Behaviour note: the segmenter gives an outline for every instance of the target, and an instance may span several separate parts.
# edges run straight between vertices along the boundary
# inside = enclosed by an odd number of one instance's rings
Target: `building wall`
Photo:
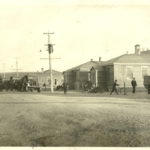
[[[131,87],[131,81],[134,76],[137,82],[137,87],[144,87],[143,83],[144,79],[144,75],[150,75],[150,64],[123,64],[119,63],[121,64],[115,64],[114,67],[114,78],[117,79],[119,84],[123,87],[125,81],[126,87]]]
[[[80,71],[80,79],[78,79],[82,82],[88,81],[88,72],[82,71]]]
[[[64,72],[64,81],[67,82],[68,86],[69,89],[72,90],[82,90],[83,88],[84,83],[87,81],[88,81],[89,75],[88,77],[89,72],[85,71],[76,70],[72,71]]]
[[[82,71],[78,70],[76,74],[77,75],[76,78],[75,85],[74,83],[75,90],[82,90],[84,87],[85,82],[88,81],[88,73],[90,73],[86,71]]]
[[[93,85],[91,86],[96,85],[96,78],[95,80],[96,75],[94,74],[96,74],[96,70],[94,69],[92,69],[90,73],[91,78],[90,79],[90,80],[92,84]]]
[[[42,73],[38,75],[38,81],[40,86],[42,87],[44,83],[47,85],[48,88],[50,85],[50,75],[47,73]],[[53,83],[54,87],[59,86],[57,85],[62,85],[63,81],[63,76],[60,72],[60,74],[53,74]]]
[[[68,89],[73,90],[71,89],[75,89],[75,84],[77,76],[77,71],[67,71],[69,72],[64,72],[64,80],[68,85]]]
[[[98,72],[98,87],[103,88],[105,89],[106,87],[107,82],[106,84],[106,78],[104,69],[100,70]]]
[[[104,69],[99,70],[98,73],[98,87],[105,88],[107,87],[108,89],[112,88],[112,87],[114,80],[117,80],[120,87],[123,87],[125,82],[126,87],[131,87],[131,80],[132,80],[134,76],[137,82],[137,87],[144,87],[143,83],[144,81],[144,75],[150,75],[150,64],[126,64],[128,63],[124,64],[123,63],[117,64],[117,63],[113,65],[104,66]],[[91,80],[92,84],[95,84],[96,79],[94,78],[96,77],[95,74],[96,73],[95,69],[92,69],[91,72]]]
[[[104,67],[104,70],[106,82],[106,86],[107,88],[111,88],[113,84],[114,80],[114,65],[108,65]]]

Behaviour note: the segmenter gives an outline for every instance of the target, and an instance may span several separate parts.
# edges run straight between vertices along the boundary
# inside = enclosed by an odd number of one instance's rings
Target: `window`
[[[127,79],[131,80],[133,77],[133,71],[132,67],[128,67],[127,70]]]

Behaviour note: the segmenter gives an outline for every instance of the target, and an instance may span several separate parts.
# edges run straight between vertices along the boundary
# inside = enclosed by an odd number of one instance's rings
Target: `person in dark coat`
[[[115,90],[115,92],[118,96],[118,92],[116,86],[119,86],[119,84],[117,84],[117,80],[115,80],[112,87],[112,92],[111,90],[110,96]]]
[[[135,93],[137,84],[135,78],[134,77],[132,81],[131,82],[131,83],[133,90],[132,92]]]

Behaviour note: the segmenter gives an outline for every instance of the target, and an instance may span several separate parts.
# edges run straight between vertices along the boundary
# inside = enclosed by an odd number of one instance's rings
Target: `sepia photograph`
[[[0,0],[0,148],[16,147],[49,148],[59,148],[63,147],[74,148],[104,148],[111,147],[115,148],[148,147],[150,146],[150,2],[147,0],[139,0],[135,1],[125,0],[42,0]]]

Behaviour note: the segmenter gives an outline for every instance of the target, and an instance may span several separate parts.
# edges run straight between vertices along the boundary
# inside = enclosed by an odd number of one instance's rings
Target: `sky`
[[[103,61],[107,60],[126,53],[134,53],[134,44],[140,44],[142,49],[150,48],[150,2],[147,0],[138,0],[134,1],[128,0],[91,0],[19,0],[0,0],[0,72],[15,71],[16,67],[16,59],[17,57],[19,71],[41,71],[41,68],[48,69],[49,67],[48,59],[40,59],[43,58],[48,58],[48,54],[46,45],[47,43],[47,35],[42,34],[46,32],[55,32],[50,38],[51,43],[54,44],[54,51],[52,55],[52,67],[54,70],[63,71],[91,60],[92,59],[96,61],[101,57]],[[59,58],[61,59],[54,59]]]

